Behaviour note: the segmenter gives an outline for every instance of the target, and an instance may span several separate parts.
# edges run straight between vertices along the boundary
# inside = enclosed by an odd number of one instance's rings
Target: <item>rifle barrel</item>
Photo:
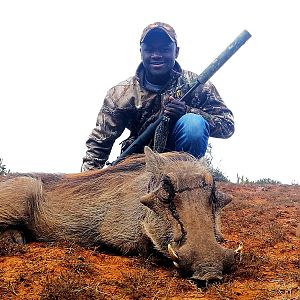
[[[251,34],[246,30],[244,30],[216,59],[198,76],[197,81],[201,83],[199,84],[203,84],[206,82],[223,66],[225,62],[227,62],[232,55],[236,53],[239,48],[251,37]]]
[[[238,51],[241,46],[245,44],[247,40],[251,37],[251,34],[246,30],[245,30],[240,33],[230,45],[211,63],[197,78],[197,82],[193,85],[181,99],[181,101],[184,101],[199,85],[204,84],[229,60],[230,57]]]

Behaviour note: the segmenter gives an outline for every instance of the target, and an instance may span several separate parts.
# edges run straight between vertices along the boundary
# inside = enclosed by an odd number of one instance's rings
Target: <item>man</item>
[[[234,124],[232,112],[226,107],[214,85],[208,81],[204,86],[199,86],[184,103],[178,99],[196,82],[197,74],[182,69],[176,60],[179,53],[176,34],[173,28],[165,23],[157,22],[147,26],[143,31],[140,41],[141,62],[134,76],[110,89],[105,97],[103,105],[98,115],[96,126],[90,135],[86,143],[88,149],[83,160],[82,171],[97,168],[102,168],[109,157],[113,144],[126,128],[130,130],[130,137],[122,143],[122,151],[128,147],[142,132],[162,114],[169,116],[169,122],[162,122],[157,128],[154,136],[148,146],[159,152],[168,151],[185,151],[197,157],[205,156],[209,137],[228,138],[234,133]]]

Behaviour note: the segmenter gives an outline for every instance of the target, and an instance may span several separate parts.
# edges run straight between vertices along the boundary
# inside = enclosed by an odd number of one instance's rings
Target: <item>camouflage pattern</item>
[[[150,24],[143,30],[140,41],[140,45],[144,40],[148,33],[153,30],[161,30],[165,32],[171,40],[173,42],[177,45],[177,37],[175,31],[171,25],[161,22],[156,22],[152,24]]]
[[[110,89],[105,97],[103,105],[98,115],[96,125],[89,137],[86,143],[88,149],[86,155],[83,159],[82,171],[103,167],[108,158],[115,140],[122,134],[126,127],[130,132],[129,138],[122,143],[122,150],[126,148],[158,117],[162,110],[170,95],[179,98],[191,87],[196,80],[198,75],[192,72],[181,69],[180,65],[176,62],[169,81],[163,89],[158,93],[145,88],[144,75],[145,71],[142,62],[138,68],[135,76],[129,78]],[[234,132],[234,124],[232,112],[227,108],[214,85],[208,81],[204,86],[200,86],[193,92],[191,96],[186,102],[188,113],[193,113],[201,115],[209,124],[211,137],[222,138],[229,138]],[[152,148],[153,140],[149,146]]]

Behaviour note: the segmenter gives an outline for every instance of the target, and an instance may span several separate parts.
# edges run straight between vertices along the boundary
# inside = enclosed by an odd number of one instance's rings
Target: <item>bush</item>
[[[224,172],[217,167],[216,168],[214,167],[212,162],[213,160],[212,148],[211,144],[208,144],[207,150],[205,156],[206,161],[209,168],[212,173],[213,177],[214,177],[215,181],[224,182],[230,182],[230,181],[226,175],[225,176]]]
[[[9,169],[8,171],[6,167],[3,163],[3,159],[1,157],[0,160],[0,175],[5,175],[10,172],[9,171]]]
[[[213,176],[216,181],[223,182],[230,182],[229,178],[218,168],[213,168],[212,170]]]
[[[282,182],[268,178],[262,178],[260,179],[259,179],[253,182],[255,184],[276,184],[274,185],[278,184],[282,184],[280,183]]]
[[[279,181],[268,178],[263,178],[256,180],[253,181],[248,179],[248,178],[243,176],[239,176],[239,174],[237,174],[237,183],[240,184],[272,184],[276,185],[277,184],[281,184],[281,182]]]

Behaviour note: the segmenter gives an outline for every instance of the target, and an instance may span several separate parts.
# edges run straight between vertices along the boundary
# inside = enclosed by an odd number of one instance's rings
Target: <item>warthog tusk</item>
[[[179,258],[175,251],[172,247],[171,244],[168,244],[168,251],[170,255],[173,260],[178,260]]]
[[[236,249],[233,251],[237,254],[240,254],[242,252],[243,246],[243,242],[240,242],[240,243],[237,249]]]
[[[239,255],[239,261],[243,260],[242,259],[242,254],[243,244],[241,241],[237,249],[235,250],[234,251],[234,252],[236,256]]]
[[[180,266],[177,262],[173,261],[173,263],[176,268],[180,268]]]

